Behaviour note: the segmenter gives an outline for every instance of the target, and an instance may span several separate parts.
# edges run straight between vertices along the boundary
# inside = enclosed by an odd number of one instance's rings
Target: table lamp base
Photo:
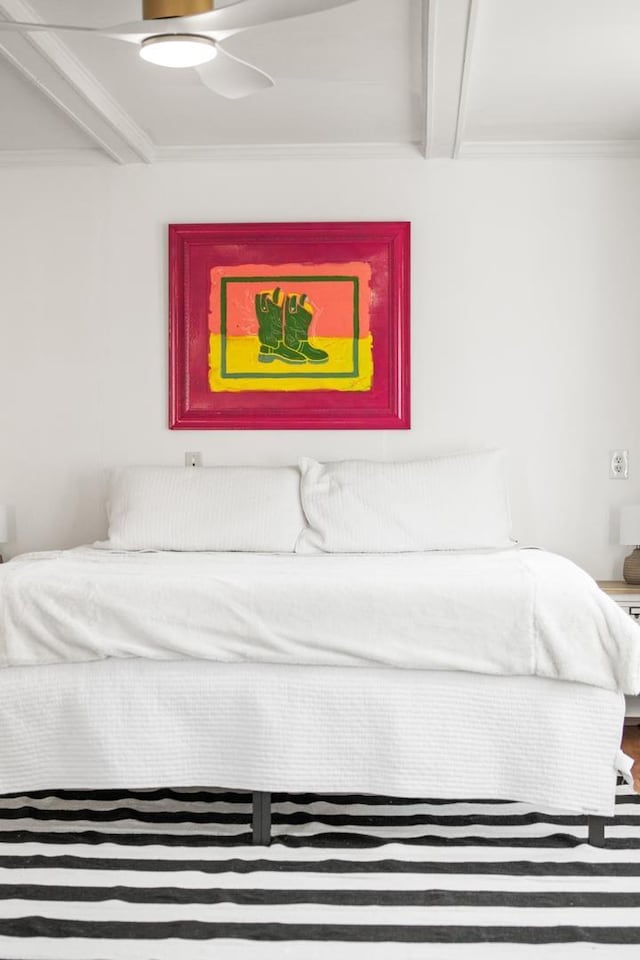
[[[640,547],[636,547],[632,553],[625,558],[623,569],[623,576],[625,581],[629,584],[640,585]]]

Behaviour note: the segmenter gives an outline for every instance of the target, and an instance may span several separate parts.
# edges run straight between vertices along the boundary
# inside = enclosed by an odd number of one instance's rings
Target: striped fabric
[[[581,817],[540,815],[520,803],[485,801],[423,801],[357,796],[273,795],[274,842],[270,849],[250,846],[250,799],[247,794],[191,789],[120,792],[57,791],[0,799],[0,959],[8,960],[177,960],[306,958],[411,960],[415,958],[568,957],[597,954],[623,956],[640,942],[640,796],[619,785],[615,823],[609,826],[606,848],[587,847],[585,823]]]

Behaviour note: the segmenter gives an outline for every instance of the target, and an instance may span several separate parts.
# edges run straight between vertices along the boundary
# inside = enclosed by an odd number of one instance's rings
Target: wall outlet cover
[[[628,479],[629,475],[629,465],[628,450],[615,450],[610,452],[610,460],[609,475],[611,479]]]

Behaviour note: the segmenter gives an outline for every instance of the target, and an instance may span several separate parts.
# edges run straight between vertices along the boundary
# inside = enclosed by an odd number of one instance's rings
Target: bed
[[[505,532],[496,537],[497,510],[485,499],[474,531],[474,517],[464,517],[466,543],[451,547],[441,507],[420,507],[420,518],[408,524],[387,503],[390,489],[415,518],[416,505],[399,475],[384,476],[386,520],[375,529],[366,521],[367,477],[328,483],[312,462],[313,495],[323,510],[322,489],[339,499],[340,524],[324,525],[304,495],[304,540],[290,494],[301,484],[295,471],[268,477],[253,477],[225,474],[213,497],[204,471],[127,472],[113,485],[108,544],[23,556],[3,566],[0,580],[0,793],[51,788],[148,788],[174,785],[232,787],[254,794],[254,840],[268,843],[270,792],[367,793],[405,797],[505,799],[525,801],[544,811],[563,810],[591,817],[591,841],[601,843],[603,818],[612,816],[616,776],[629,773],[630,762],[619,750],[626,694],[640,691],[640,630],[574,563],[544,551],[519,549]],[[260,505],[281,498],[274,516],[265,519]],[[423,549],[426,530],[437,531],[436,549]],[[239,507],[258,505],[249,520]],[[215,503],[215,524],[203,518]],[[419,498],[425,500],[424,474],[420,474]],[[345,520],[344,495],[352,497]],[[451,471],[444,478],[450,500]]]

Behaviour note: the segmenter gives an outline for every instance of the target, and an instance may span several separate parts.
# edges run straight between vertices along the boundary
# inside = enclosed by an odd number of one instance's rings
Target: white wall
[[[617,509],[621,502],[640,502],[640,163],[626,160],[429,162],[418,160],[174,165],[0,171],[0,501],[16,505],[17,537],[7,553],[71,545],[104,537],[104,468],[125,463],[182,463],[184,450],[203,450],[205,463],[293,462],[300,453],[330,459],[346,457],[409,458],[465,447],[502,445],[509,451],[515,533],[522,539],[565,553],[599,577],[619,576],[625,549],[615,544]],[[413,223],[413,429],[408,432],[172,432],[167,429],[166,224],[171,221],[410,219]],[[608,480],[608,451],[617,446],[630,448],[632,477],[626,482]]]

